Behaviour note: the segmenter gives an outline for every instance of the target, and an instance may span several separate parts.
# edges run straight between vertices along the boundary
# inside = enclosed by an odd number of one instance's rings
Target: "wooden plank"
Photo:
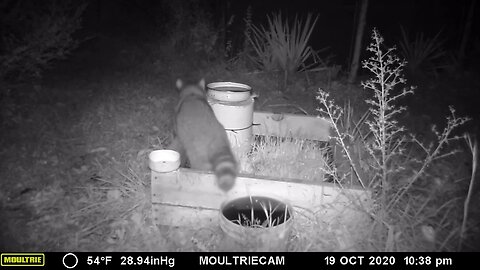
[[[152,203],[163,203],[171,205],[176,205],[190,207],[197,207],[209,209],[218,209],[221,203],[225,198],[225,194],[217,187],[215,177],[212,173],[195,170],[181,168],[173,172],[165,173],[152,172]]]
[[[218,224],[219,213],[218,209],[212,210],[196,208],[184,207],[176,205],[160,204],[156,203],[152,205],[153,215],[153,219],[154,223],[158,225],[177,226],[199,228],[212,228],[219,225]]]
[[[198,221],[200,217],[208,219],[212,217],[213,213],[218,213],[221,203],[227,200],[250,195],[272,196],[283,200],[291,204],[294,208],[307,214],[321,213],[326,220],[342,211],[355,212],[355,209],[345,209],[357,205],[360,209],[362,204],[366,204],[370,194],[364,190],[353,188],[340,188],[334,184],[322,182],[318,183],[305,183],[292,179],[271,179],[242,175],[237,178],[236,185],[226,194],[216,186],[215,177],[212,173],[181,168],[176,171],[168,173],[152,172],[152,203],[154,207],[155,214],[161,225],[188,226],[192,219]]]
[[[276,114],[268,112],[261,112],[255,111],[253,117],[253,133],[256,135],[272,136],[287,137],[292,137],[300,139],[306,139],[320,141],[328,141],[329,137],[330,127],[331,125],[329,121],[323,118],[291,114]]]

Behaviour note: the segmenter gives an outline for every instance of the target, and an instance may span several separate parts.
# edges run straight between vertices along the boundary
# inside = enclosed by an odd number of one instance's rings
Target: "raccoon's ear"
[[[183,83],[181,79],[177,79],[176,84],[177,89],[180,90],[182,89],[183,85]]]
[[[203,77],[199,82],[198,85],[202,88],[200,89],[205,90],[205,80]]]

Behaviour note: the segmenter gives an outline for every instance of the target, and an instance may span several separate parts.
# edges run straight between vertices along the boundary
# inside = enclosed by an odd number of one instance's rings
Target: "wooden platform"
[[[217,226],[218,222],[220,205],[226,200],[252,195],[270,196],[283,200],[294,207],[294,221],[300,217],[316,219],[320,217],[327,224],[332,220],[346,226],[355,227],[360,218],[365,218],[365,209],[369,208],[370,191],[352,187],[340,187],[332,183],[322,182],[304,182],[294,179],[278,179],[274,177],[261,177],[250,175],[240,175],[237,179],[234,188],[227,193],[220,190],[216,185],[215,177],[212,173],[183,168],[167,173],[151,172],[151,186],[153,217],[154,221],[157,225],[182,226],[198,228]],[[281,115],[263,112],[255,112],[253,132],[256,135],[300,138],[322,142],[328,142],[329,136],[330,122],[322,118],[285,114]]]
[[[219,207],[223,201],[250,195],[270,196],[281,199],[289,203],[293,206],[296,213],[300,212],[304,215],[312,215],[321,212],[324,219],[332,218],[339,212],[343,212],[346,218],[351,218],[354,213],[365,209],[369,195],[366,191],[355,188],[341,188],[334,184],[324,182],[319,184],[303,183],[293,179],[269,179],[243,175],[237,178],[236,186],[226,194],[216,186],[215,176],[211,173],[182,168],[173,172],[165,173],[152,172],[152,201],[155,224],[174,226],[211,226],[218,223]]]

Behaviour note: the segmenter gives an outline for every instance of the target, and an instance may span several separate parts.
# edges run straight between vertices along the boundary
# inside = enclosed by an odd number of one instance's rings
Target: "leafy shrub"
[[[0,49],[0,80],[23,80],[32,77],[40,77],[43,70],[51,66],[53,61],[64,58],[78,46],[79,41],[74,39],[72,35],[81,27],[82,14],[86,7],[86,3],[77,1],[49,0],[44,1],[13,0],[9,1],[2,1],[0,5],[1,42]]]

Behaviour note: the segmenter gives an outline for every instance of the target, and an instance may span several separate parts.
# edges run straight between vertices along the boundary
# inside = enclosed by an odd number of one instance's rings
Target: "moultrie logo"
[[[3,266],[44,266],[45,264],[45,257],[44,253],[3,253],[1,254],[1,258],[0,265]]]

